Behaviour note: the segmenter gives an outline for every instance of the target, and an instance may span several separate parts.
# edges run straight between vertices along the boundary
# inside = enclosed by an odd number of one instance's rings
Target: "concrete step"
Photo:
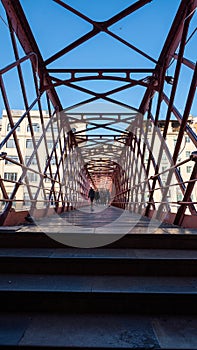
[[[48,350],[63,349],[69,350],[90,349],[100,350],[119,349],[173,349],[197,349],[197,333],[195,332],[197,325],[197,318],[191,315],[178,317],[166,314],[164,316],[154,315],[140,315],[106,314],[97,313],[97,314],[80,313],[74,314],[65,314],[49,313],[43,314],[34,312],[30,313],[4,313],[0,312],[0,349],[21,349],[25,350],[36,349]]]
[[[51,311],[58,312],[89,312],[144,313],[167,313],[174,314],[188,313],[197,314],[197,278],[193,277],[168,277],[138,276],[83,276],[79,275],[67,276],[63,275],[19,274],[4,274],[0,276],[0,311],[28,311],[47,312]]]
[[[105,247],[114,248],[127,248],[158,249],[190,249],[192,250],[197,249],[197,230],[185,230],[174,228],[167,228],[162,230],[158,229],[153,233],[143,233],[142,229],[135,233],[130,233],[124,236],[113,243],[109,244]],[[60,243],[55,240],[51,239],[46,233],[39,232],[30,228],[24,232],[19,229],[15,230],[5,230],[1,227],[0,234],[0,248],[66,248],[66,245]],[[83,236],[86,241],[93,236],[91,234],[87,234],[83,233]],[[94,234],[94,237],[98,236],[97,241],[101,240],[101,236],[99,233],[98,235]],[[105,237],[108,235],[106,233]],[[108,236],[111,237],[111,234]],[[69,237],[72,238],[72,235]]]
[[[197,303],[196,250],[150,249],[120,249],[115,248],[85,249],[63,248],[0,248],[0,349],[47,350],[59,349],[72,350],[90,349],[94,350],[123,349],[127,350],[131,348],[140,349],[197,349]]]
[[[76,249],[72,248],[56,249],[32,249],[28,248],[24,249],[4,248],[0,248],[0,274],[17,273],[28,274],[75,275],[100,275],[145,276],[197,276],[197,251],[193,250],[142,249],[111,249],[107,248],[99,249]]]

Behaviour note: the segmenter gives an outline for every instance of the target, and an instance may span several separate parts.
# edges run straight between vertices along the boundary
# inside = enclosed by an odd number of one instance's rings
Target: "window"
[[[186,158],[189,158],[191,153],[190,151],[186,151]]]
[[[47,145],[49,149],[53,147],[53,140],[47,140]]]
[[[32,123],[32,128],[34,132],[39,132],[40,130],[40,125],[37,123]],[[27,128],[27,132],[30,132],[31,128],[30,130],[30,125],[28,125]]]
[[[183,197],[181,193],[178,193],[177,196],[177,201],[182,201],[182,197]]]
[[[23,201],[23,205],[25,206],[29,206],[31,203],[29,196],[29,194],[28,193],[24,193]]]
[[[4,175],[4,179],[6,180],[13,181],[17,181],[17,173],[7,172],[5,172]]]
[[[10,123],[8,123],[7,126],[7,131],[10,131],[11,129]]]
[[[54,155],[51,159],[50,163],[51,165],[55,165],[56,164],[56,160]],[[48,159],[46,159],[46,165],[48,163]]]
[[[8,123],[7,126],[7,131],[10,131],[12,129],[10,123]],[[20,126],[18,126],[16,130],[19,131],[20,131]]]
[[[33,139],[26,139],[26,148],[32,148],[30,149],[34,148]],[[35,144],[37,144],[38,140],[35,139],[34,142],[35,140]]]
[[[17,156],[7,156],[14,161],[18,162],[19,161]],[[12,162],[7,160],[6,158],[5,160],[5,164],[9,165],[13,165],[13,163]]]
[[[186,135],[185,140],[188,144],[190,141],[190,140],[189,136],[187,136]]]
[[[191,173],[192,169],[192,166],[187,166],[186,168],[186,172],[189,173]]]
[[[167,160],[167,157],[165,153],[163,153],[162,156],[162,160]]]
[[[6,144],[6,148],[15,148],[15,144],[14,139],[9,139]]]
[[[52,126],[54,134],[58,134],[58,126],[54,125],[53,124],[53,128]]]
[[[55,157],[52,157],[51,161],[51,165],[55,165],[56,164],[56,160]]]
[[[26,148],[33,148],[33,143],[32,139],[27,139],[26,142]]]
[[[38,178],[38,174],[34,173],[28,173],[28,178],[30,182],[36,182]]]
[[[36,165],[37,163],[36,157],[34,155],[33,159],[32,159],[30,164],[32,165]],[[30,157],[25,157],[25,162],[26,166],[29,161]]]

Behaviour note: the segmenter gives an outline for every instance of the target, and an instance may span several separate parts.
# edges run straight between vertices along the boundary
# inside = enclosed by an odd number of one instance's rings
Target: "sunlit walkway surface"
[[[102,234],[111,233],[133,233],[131,232],[140,233],[153,233],[157,229],[157,232],[161,232],[158,229],[161,225],[165,228],[170,227],[176,227],[168,224],[163,224],[162,222],[155,220],[151,220],[135,213],[130,212],[130,211],[108,206],[98,205],[94,205],[92,212],[90,205],[83,207],[79,210],[75,210],[63,213],[64,214],[56,214],[50,217],[47,217],[40,219],[35,220],[35,225],[42,230],[49,229],[54,232],[75,233],[104,233]]]
[[[93,212],[90,206],[85,206],[78,210],[69,211],[59,215],[56,214],[50,217],[46,217],[38,220],[35,220],[33,224],[24,226],[19,229],[20,232],[44,232],[51,238],[66,245],[83,248],[88,248],[101,247],[119,240],[121,238],[128,234],[140,234],[138,235],[147,234],[193,234],[197,233],[197,230],[193,229],[187,229],[179,228],[173,225],[167,224],[153,219],[151,220],[135,213],[125,210],[109,206],[99,205],[94,205]]]

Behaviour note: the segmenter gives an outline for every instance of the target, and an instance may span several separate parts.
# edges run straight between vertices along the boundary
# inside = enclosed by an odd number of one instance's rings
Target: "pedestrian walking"
[[[97,205],[99,203],[100,195],[98,189],[96,189],[95,194],[95,199]]]
[[[93,188],[91,186],[88,194],[88,198],[90,198],[91,207],[91,211],[93,211],[93,203],[95,196],[95,192]]]

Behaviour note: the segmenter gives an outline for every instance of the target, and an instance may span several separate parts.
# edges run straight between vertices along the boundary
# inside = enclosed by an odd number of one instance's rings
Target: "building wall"
[[[38,142],[43,134],[40,118],[40,113],[36,110],[32,110],[30,114],[34,132],[34,136],[36,143],[38,145],[38,160],[35,154],[29,167],[39,172],[43,173],[45,167],[47,162],[47,155],[44,140],[44,138],[40,144]],[[51,179],[44,179],[38,174],[28,171],[27,172],[27,177],[30,185],[32,196],[38,200],[36,206],[42,208],[44,203],[43,200],[48,198],[48,196],[51,186]],[[28,162],[28,161],[34,150],[28,119],[26,116],[16,131],[17,138],[25,166]],[[11,179],[15,181],[19,180],[24,168],[14,164],[6,160],[1,160],[0,175],[3,179]],[[16,196],[14,206],[16,210],[23,210],[30,207],[28,188],[25,184],[20,186]],[[13,138],[12,136],[9,141],[4,145],[1,151],[6,153],[8,157],[20,163],[17,156],[17,152]],[[9,121],[5,109],[2,114],[2,119],[0,119],[0,125],[1,129],[0,136],[0,141],[4,140],[10,129]],[[46,132],[49,156],[53,146],[53,141],[51,133],[51,128],[50,125]],[[14,124],[16,124],[19,119],[26,111],[21,110],[13,110],[11,111]],[[8,196],[10,196],[16,183],[8,181],[4,183]],[[44,127],[46,128],[50,120],[47,111],[42,111],[44,122]],[[84,124],[76,123],[72,123],[72,127],[73,131],[79,131],[80,129],[84,129]],[[72,164],[73,160],[69,159],[74,157],[71,155],[67,158],[68,163],[68,167],[72,168],[72,172],[76,174],[76,169]],[[56,170],[55,156],[53,154],[51,166],[52,174],[55,174]],[[43,190],[38,191],[39,187],[41,187],[41,180],[45,181],[45,187],[49,189],[44,194]],[[60,149],[58,144],[55,151],[58,157],[60,154]],[[57,129],[54,121],[53,129],[56,137],[57,137]],[[0,205],[0,210],[2,210],[4,204],[1,200]],[[49,169],[47,171],[47,175],[50,176]],[[2,194],[0,190],[0,199],[2,199]],[[65,179],[66,182],[70,181],[69,179]],[[39,192],[38,197],[35,193]],[[68,190],[72,193],[73,193],[73,190]],[[53,204],[53,198],[50,203]],[[76,191],[79,188],[75,188]]]
[[[188,136],[186,132],[185,133],[180,147],[179,156],[178,154],[177,164],[189,158],[192,152],[195,151],[195,146],[191,140]],[[173,154],[177,140],[179,129],[178,122],[170,121],[166,142],[171,154]],[[168,192],[167,199],[171,202],[175,202],[183,200],[183,195],[181,189],[177,186],[170,186]],[[183,181],[188,181],[191,175],[193,167],[193,161],[190,161],[178,167]],[[162,157],[162,161],[160,167],[159,172],[161,172],[173,165],[169,161],[167,156],[164,151]],[[191,127],[196,133],[197,121],[197,117],[190,116],[189,121]],[[166,183],[168,172],[167,172],[160,176],[165,186]],[[197,189],[194,190],[192,196],[192,200],[196,202],[197,196]],[[177,178],[173,175],[172,179],[168,185],[173,185],[171,184],[177,183]],[[176,212],[178,207],[180,206],[173,203],[172,206],[172,212]],[[161,131],[163,131],[165,125],[165,121],[161,121],[160,126]],[[156,199],[158,199],[155,192]],[[187,215],[189,212],[187,209]]]
[[[17,138],[23,159],[25,164],[26,164],[33,151],[32,144],[32,139],[30,131],[28,125],[29,125],[27,117],[25,118],[20,125],[20,126],[16,131]],[[0,174],[2,178],[6,179],[11,179],[15,181],[18,181],[22,173],[23,169],[19,166],[5,160],[6,161],[1,161],[1,165]],[[7,152],[7,157],[11,158],[20,163],[17,152],[13,137],[11,137],[1,150],[1,152]],[[39,139],[41,135],[42,130],[40,122],[39,111],[31,111],[31,118],[33,125],[34,129],[34,133],[35,139]],[[5,138],[8,133],[10,129],[10,126],[6,111],[3,111],[2,118],[1,141]],[[27,188],[25,185],[21,185],[17,193],[16,200],[23,200],[23,198],[29,197]],[[12,115],[14,124],[18,121],[21,116],[26,112],[22,110],[12,110]],[[15,184],[14,182],[5,182],[5,187],[8,193],[8,197],[11,194]],[[27,173],[30,178],[34,177],[31,185],[38,185],[39,181],[39,175],[31,173]],[[24,209],[27,207],[23,201],[17,202],[14,203],[14,207],[19,210]],[[43,116],[46,124],[49,118],[47,112],[43,110]],[[45,161],[44,156],[41,162],[42,169]],[[37,164],[35,161],[35,165],[32,165],[33,168],[37,168]],[[36,188],[31,191],[34,193],[36,192]]]
[[[193,143],[186,133],[185,133],[182,141],[177,161],[178,163],[183,161],[189,158],[192,152],[195,151],[195,147]],[[176,142],[177,140],[179,128],[173,127],[172,121],[171,120],[170,127],[166,140],[169,149],[172,153],[174,151]],[[179,169],[181,175],[184,181],[188,181],[190,178],[192,171],[193,167],[193,163],[194,162],[190,161],[180,166]],[[183,197],[180,190],[176,187],[176,195],[172,197],[175,200],[182,200]],[[196,123],[195,122],[196,118],[192,118],[192,123],[190,126],[196,131],[195,127]],[[193,193],[192,197],[194,197],[191,199],[195,200],[194,195]]]

